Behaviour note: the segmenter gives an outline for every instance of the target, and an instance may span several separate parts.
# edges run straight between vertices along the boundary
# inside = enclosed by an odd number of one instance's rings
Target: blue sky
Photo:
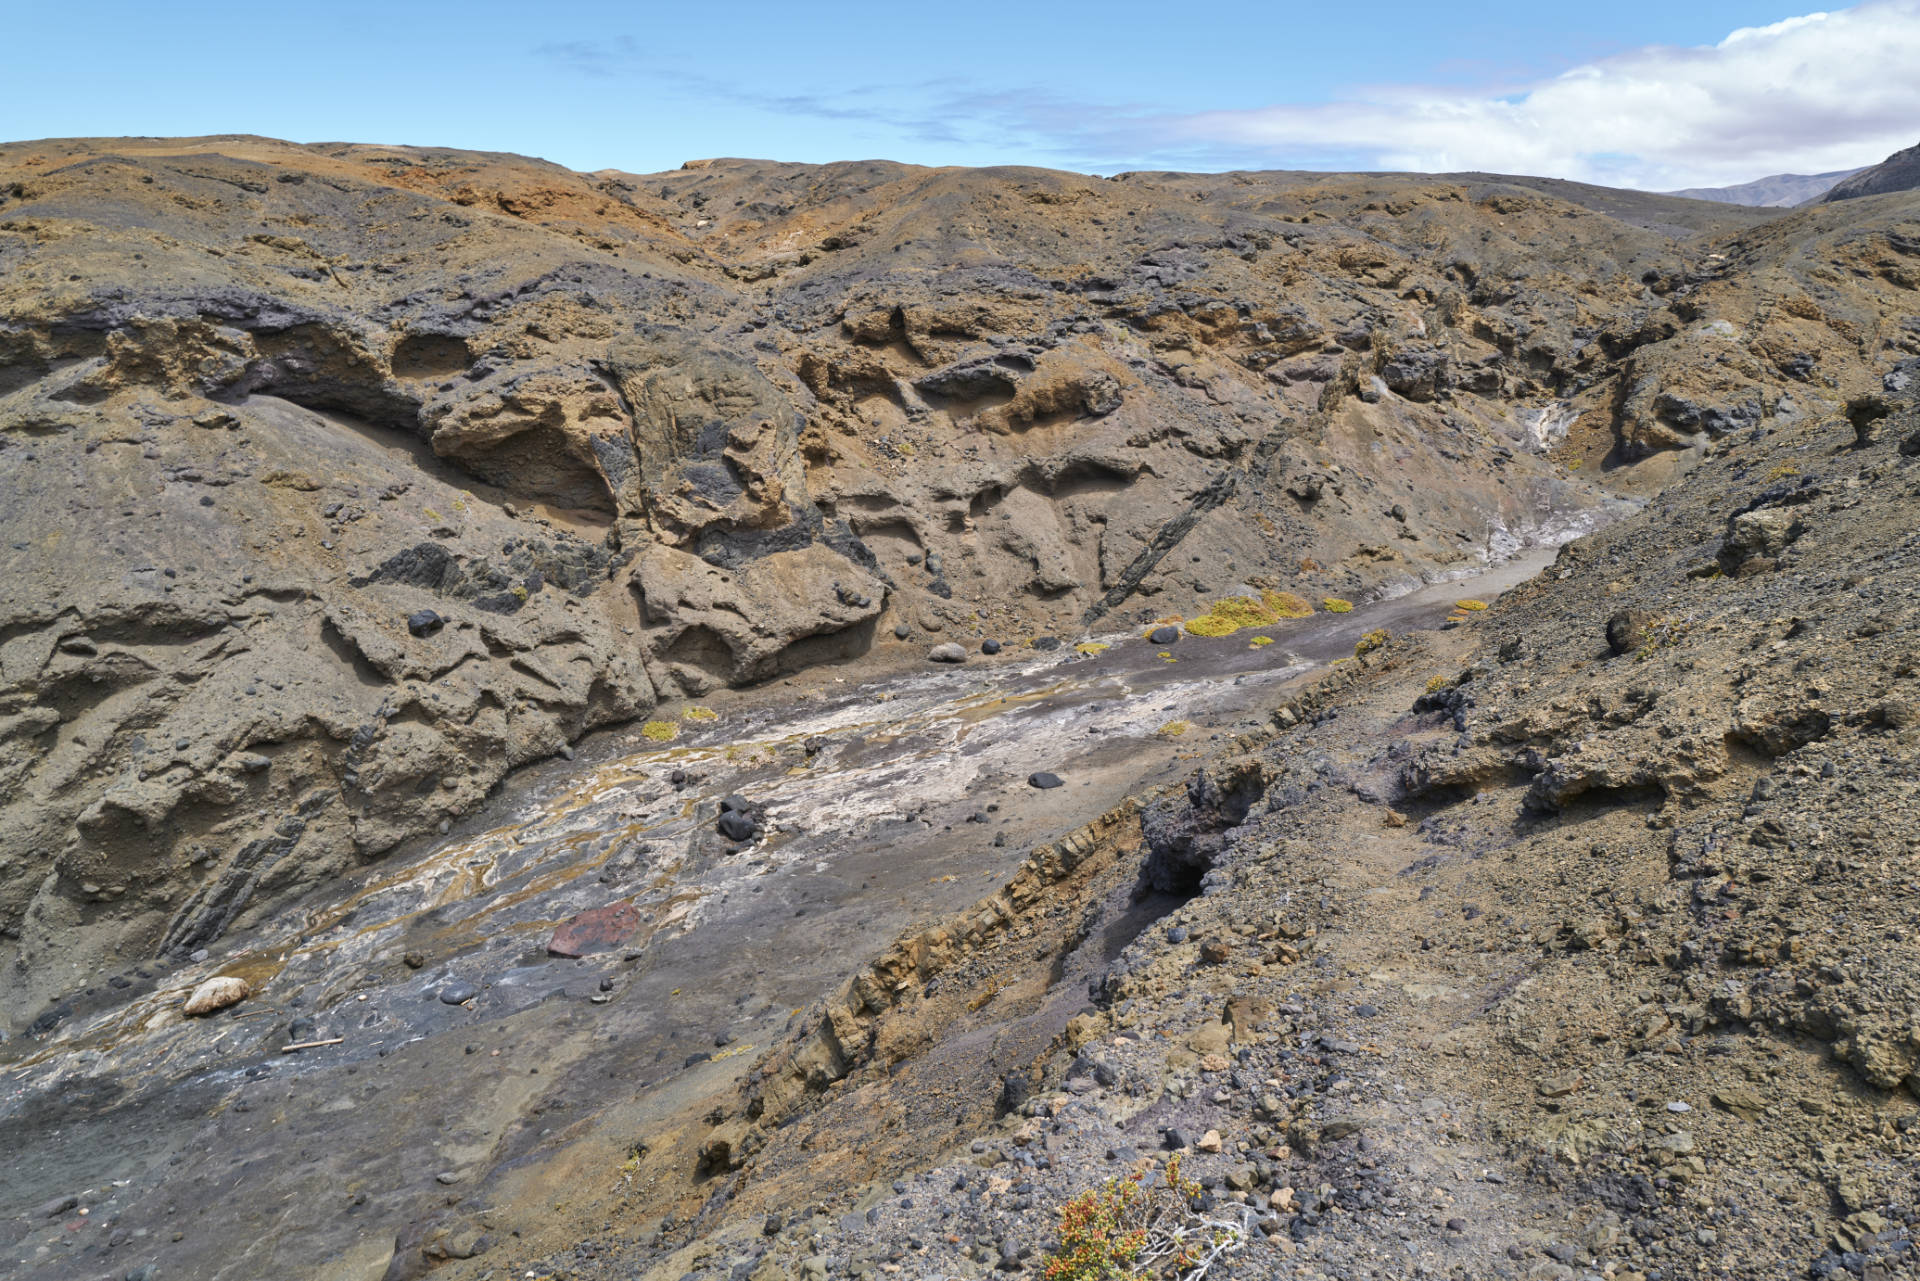
[[[1806,3],[1619,0],[1611,5],[1492,2],[1214,5],[1109,3],[840,4],[358,3],[328,5],[21,3],[10,16],[0,137],[249,132],[288,138],[447,145],[535,154],[578,169],[661,170],[697,156],[742,155],[809,161],[879,157],[931,164],[1034,164],[1101,172],[1143,167],[1494,168],[1653,186],[1740,180],[1779,170],[1855,167],[1920,138],[1920,91],[1901,83],[1858,98],[1879,57],[1895,81],[1920,82],[1920,0],[1883,0],[1808,21]]]

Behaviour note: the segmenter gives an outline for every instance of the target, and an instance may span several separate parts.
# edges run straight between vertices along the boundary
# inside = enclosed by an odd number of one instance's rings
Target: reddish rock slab
[[[639,914],[630,903],[623,901],[580,913],[564,922],[554,933],[547,946],[550,955],[572,958],[622,947],[639,925]]]

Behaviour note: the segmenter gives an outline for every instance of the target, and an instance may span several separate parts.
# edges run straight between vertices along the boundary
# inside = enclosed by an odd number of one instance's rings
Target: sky
[[[1134,169],[1312,168],[1530,173],[1657,190],[1861,167],[1920,140],[1920,0],[1880,0],[1819,13],[1791,0],[1617,0],[1605,5],[1508,0],[1222,5],[1064,0],[853,3],[608,3],[591,0],[342,1],[314,6],[22,0],[7,17],[7,73],[0,85],[0,138],[248,133],[292,139],[448,146],[536,155],[579,170],[661,171],[702,156],[746,156],[810,162],[879,158],[934,165],[1028,164],[1102,174]]]

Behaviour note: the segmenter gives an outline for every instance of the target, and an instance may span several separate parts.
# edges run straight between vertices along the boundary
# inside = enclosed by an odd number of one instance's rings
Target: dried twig
[[[1243,1207],[1228,1207],[1238,1209],[1237,1218],[1199,1218],[1173,1226],[1157,1225],[1137,1261],[1148,1266],[1146,1270],[1151,1274],[1153,1264],[1182,1255],[1201,1241],[1210,1242],[1206,1252],[1190,1266],[1178,1273],[1179,1281],[1201,1281],[1221,1258],[1242,1248],[1247,1241],[1252,1214]]]
[[[343,1043],[345,1037],[335,1037],[335,1038],[302,1042],[284,1046],[282,1050],[283,1054],[306,1049],[335,1045]]]

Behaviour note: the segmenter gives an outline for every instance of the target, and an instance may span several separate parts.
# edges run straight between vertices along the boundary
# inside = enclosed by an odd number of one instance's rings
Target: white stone
[[[245,980],[232,976],[219,976],[207,980],[196,987],[184,1002],[183,1011],[186,1015],[193,1016],[208,1014],[230,1006],[250,996],[253,992]]]

